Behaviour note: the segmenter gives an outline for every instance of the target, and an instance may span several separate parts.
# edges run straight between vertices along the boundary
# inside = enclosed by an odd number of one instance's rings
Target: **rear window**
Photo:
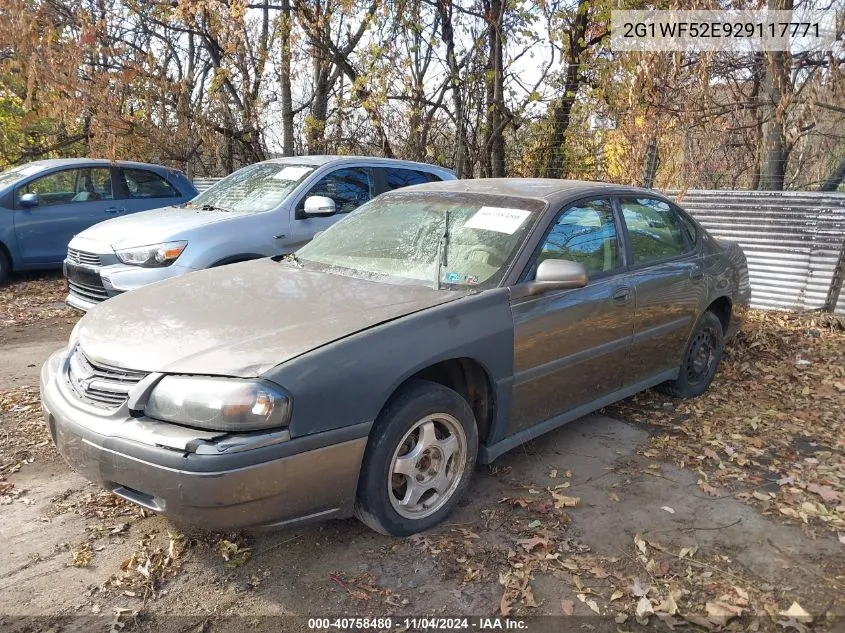
[[[166,180],[154,172],[142,169],[123,168],[122,171],[130,198],[140,198],[138,199],[177,197],[180,195]]]

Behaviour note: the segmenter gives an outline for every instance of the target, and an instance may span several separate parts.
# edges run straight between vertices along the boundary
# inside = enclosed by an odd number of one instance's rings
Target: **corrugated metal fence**
[[[845,194],[810,192],[768,192],[729,190],[687,190],[680,198],[680,203],[714,236],[732,240],[741,245],[747,257],[753,295],[752,306],[764,309],[820,309],[826,306],[837,268],[842,276],[845,271]],[[199,191],[204,191],[220,178],[195,178],[194,183]],[[841,292],[835,312],[845,315],[845,292]],[[680,192],[668,192],[677,199]]]
[[[222,178],[216,177],[198,177],[193,179],[193,183],[196,188],[199,192],[202,192],[209,188],[211,185],[219,181]]]
[[[841,261],[845,247],[845,194],[838,193],[695,190],[686,192],[679,201],[713,236],[733,240],[741,245],[748,261],[753,306],[765,309],[820,309],[825,307],[838,266],[840,276],[845,262]],[[845,314],[845,294],[840,294],[836,313]]]

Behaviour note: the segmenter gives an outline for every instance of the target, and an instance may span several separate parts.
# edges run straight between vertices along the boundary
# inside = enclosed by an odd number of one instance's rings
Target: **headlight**
[[[78,334],[81,324],[81,318],[75,325],[72,330],[69,337],[68,344],[68,348],[69,350],[73,348],[78,338]]]
[[[165,376],[154,388],[148,399],[144,412],[147,416],[160,420],[204,429],[237,432],[282,427],[289,422],[291,405],[290,397],[278,387],[265,381],[224,378],[181,376]]]
[[[187,241],[176,241],[171,242],[114,251],[120,261],[126,264],[144,267],[166,267],[173,263],[181,254],[187,245]]]

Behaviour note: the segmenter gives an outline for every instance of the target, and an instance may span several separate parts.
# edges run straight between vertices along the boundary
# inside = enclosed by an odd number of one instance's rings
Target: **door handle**
[[[702,279],[704,275],[703,272],[703,268],[699,265],[694,265],[690,272],[690,278],[694,280],[698,280]]]
[[[104,210],[108,214],[116,214],[121,213],[125,211],[125,209],[116,207],[109,207]]]
[[[612,300],[616,303],[622,305],[628,304],[631,300],[632,292],[630,287],[621,287],[614,290],[612,296]]]

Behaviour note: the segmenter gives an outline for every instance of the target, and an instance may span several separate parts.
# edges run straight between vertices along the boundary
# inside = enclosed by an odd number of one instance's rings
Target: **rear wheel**
[[[5,251],[4,248],[0,247],[0,286],[6,282],[11,271],[11,263],[9,257]]]
[[[712,382],[721,359],[724,344],[721,320],[713,312],[707,311],[700,318],[685,350],[677,379],[663,383],[657,387],[658,391],[674,397],[687,398],[697,397],[705,392]]]
[[[455,507],[467,488],[477,456],[478,436],[474,416],[467,402],[455,391],[436,383],[414,379],[394,396],[379,416],[372,430],[360,476],[355,511],[356,516],[374,530],[388,535],[405,536],[430,528],[446,517]]]

